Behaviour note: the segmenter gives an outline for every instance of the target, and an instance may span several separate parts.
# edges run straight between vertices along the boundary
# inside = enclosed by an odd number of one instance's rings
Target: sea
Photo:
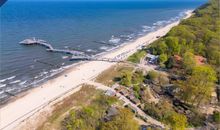
[[[96,55],[112,49],[113,47],[128,43],[148,33],[156,30],[168,24],[176,21],[184,17],[187,10],[192,10],[200,6],[206,2],[205,0],[157,0],[135,1],[76,1],[72,0],[66,1],[34,1],[28,0],[24,1],[16,0],[8,0],[0,9],[0,15],[1,19],[0,24],[1,28],[0,39],[0,103],[5,103],[11,97],[35,87],[60,73],[76,63],[76,61],[70,61],[71,55],[65,54],[48,52],[45,47],[34,45],[36,46],[25,46],[18,43],[25,39],[34,37],[45,40],[55,48],[62,49],[71,49],[85,52],[91,55]]]

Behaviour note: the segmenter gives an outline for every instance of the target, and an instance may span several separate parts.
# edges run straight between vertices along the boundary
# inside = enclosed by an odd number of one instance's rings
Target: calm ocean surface
[[[70,55],[67,55],[47,52],[44,47],[36,46],[23,46],[18,43],[27,38],[35,37],[45,40],[50,43],[56,48],[64,49],[65,48],[72,48],[95,53],[99,53],[111,48],[111,46],[98,43],[96,42],[103,42],[113,44],[121,44],[132,40],[179,19],[184,16],[184,12],[190,9],[194,9],[204,3],[206,1],[194,0],[169,2],[170,1],[162,1],[158,2],[154,1],[142,2],[20,2],[13,2],[9,0],[6,4],[1,7],[1,19],[0,52],[0,102],[4,101],[10,97],[9,93],[16,94],[29,88],[37,86],[38,82],[43,82],[47,78],[63,70],[59,67],[66,67],[74,62],[69,61]],[[36,62],[36,59],[40,61],[56,65],[54,66]]]

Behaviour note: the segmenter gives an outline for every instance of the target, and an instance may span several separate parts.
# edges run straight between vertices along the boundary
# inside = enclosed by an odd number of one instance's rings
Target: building
[[[117,108],[113,106],[112,106],[108,108],[106,112],[106,114],[104,118],[104,121],[107,121],[105,122],[109,121],[115,116],[119,114],[119,112]]]
[[[150,64],[154,64],[157,63],[158,56],[157,55],[153,55],[148,53],[147,52],[146,59]]]
[[[116,92],[114,91],[109,89],[109,91],[108,89],[105,93],[105,95],[110,96],[116,96]]]
[[[120,90],[120,93],[125,96],[127,96],[129,93],[127,89],[124,88]]]
[[[121,86],[117,83],[113,84],[115,85],[111,85],[113,86],[110,88],[115,89],[116,89],[120,87]]]
[[[134,94],[132,93],[128,95],[127,98],[131,100],[135,98]]]
[[[195,56],[195,60],[197,65],[201,65],[205,64],[206,60],[207,59],[202,56],[196,55]]]
[[[132,102],[137,105],[140,105],[140,100],[138,98],[135,98],[131,99],[131,101]]]

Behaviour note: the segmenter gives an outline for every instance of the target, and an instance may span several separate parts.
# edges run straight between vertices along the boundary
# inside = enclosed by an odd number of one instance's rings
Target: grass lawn
[[[123,64],[119,64],[115,65],[101,73],[102,74],[98,75],[95,81],[103,84],[108,86],[112,86],[115,82],[117,79],[118,78],[121,76],[121,72],[125,70],[133,70],[133,67],[131,66],[127,66]]]

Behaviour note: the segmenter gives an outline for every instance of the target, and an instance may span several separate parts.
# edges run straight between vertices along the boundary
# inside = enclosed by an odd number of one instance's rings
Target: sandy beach
[[[9,103],[1,108],[0,109],[0,130],[9,130],[18,128],[18,125],[32,115],[42,109],[51,110],[47,107],[49,107],[51,102],[56,103],[54,102],[60,101],[69,94],[78,91],[80,85],[88,81],[94,79],[98,75],[116,63],[112,63],[101,61],[91,61],[87,62],[84,62],[81,64],[73,67],[64,73],[57,77],[48,81],[36,88],[32,90],[24,96],[14,101]],[[100,58],[106,58],[124,60],[129,56],[134,53],[144,45],[148,45],[154,41],[157,40],[156,36],[163,36],[173,27],[179,24],[180,21],[177,21],[159,29],[159,30],[150,33],[132,42],[125,44],[118,48],[105,53]],[[188,11],[186,18],[190,17],[192,15],[192,11]]]

